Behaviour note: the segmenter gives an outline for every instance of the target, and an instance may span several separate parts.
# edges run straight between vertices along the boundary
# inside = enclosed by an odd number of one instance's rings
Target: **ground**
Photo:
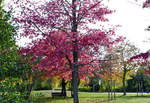
[[[107,93],[93,93],[83,92],[79,92],[79,97],[80,103],[146,103],[150,103],[150,94],[143,93],[145,94],[141,95],[143,94],[139,94],[138,97],[136,93],[127,93],[127,95],[126,96],[122,96],[122,93],[117,93],[116,100],[110,101],[108,102],[107,98],[107,96],[108,98]],[[42,90],[40,91],[33,91],[31,95],[31,97],[33,97],[37,102],[35,103],[73,103],[73,99],[70,96],[70,92],[67,92],[67,96],[68,95],[66,98],[62,97],[59,97],[52,99],[51,95],[51,91],[49,90]]]

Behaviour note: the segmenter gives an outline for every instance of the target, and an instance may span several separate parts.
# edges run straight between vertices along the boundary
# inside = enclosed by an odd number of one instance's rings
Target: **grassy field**
[[[127,96],[122,96],[121,94],[117,94],[116,99],[117,100],[110,101],[108,102],[107,99],[107,94],[105,93],[93,93],[79,92],[79,99],[80,103],[145,103],[150,103],[150,95],[146,94],[137,96],[137,94],[127,94]],[[51,91],[45,90],[41,91],[33,91],[32,93],[32,97],[34,97],[35,98],[37,102],[35,103],[73,103],[73,99],[70,96],[70,92],[67,92],[67,96],[66,98],[60,97],[59,97],[52,99],[51,95]]]

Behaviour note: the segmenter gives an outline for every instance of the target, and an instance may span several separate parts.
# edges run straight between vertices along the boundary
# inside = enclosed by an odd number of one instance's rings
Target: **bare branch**
[[[69,5],[71,5],[68,0],[65,0],[65,2]]]
[[[46,35],[34,22],[29,19],[29,17],[27,17],[32,24],[43,34]],[[60,30],[64,32],[67,32],[65,31],[69,29],[66,28],[60,27],[55,27],[57,26],[53,27],[50,28],[52,28]]]
[[[86,14],[92,9],[94,8],[104,0],[102,0],[98,2],[92,6],[87,9]],[[84,16],[83,14],[80,18],[78,14],[78,22],[82,20],[84,17]]]
[[[102,59],[104,60],[98,59],[94,59],[89,62],[87,63],[81,63],[77,65],[81,66],[90,65],[94,62],[96,61],[101,62],[103,62],[115,60],[117,59]]]
[[[97,3],[89,8],[88,11],[94,8],[103,1],[104,0],[97,2]]]
[[[69,17],[71,17],[71,15],[70,15],[68,10],[66,8],[63,0],[61,0],[63,7],[67,15],[68,13]],[[66,1],[68,0],[64,0]],[[70,19],[71,19],[72,18],[70,18]]]
[[[29,20],[41,33],[45,35],[46,35],[35,23],[30,20]]]
[[[138,6],[142,6],[142,5],[129,1],[127,1],[128,3],[133,4]]]
[[[79,10],[81,6],[83,2],[83,1],[80,0],[80,1]],[[78,15],[77,17],[79,17],[79,12]]]
[[[47,13],[52,13],[63,14],[63,15],[71,17],[68,13],[61,12],[59,11],[60,12],[52,11],[47,11]]]

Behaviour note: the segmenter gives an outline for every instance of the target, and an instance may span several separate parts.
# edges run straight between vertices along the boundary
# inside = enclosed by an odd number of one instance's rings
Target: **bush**
[[[89,86],[82,86],[84,87],[80,87],[78,88],[79,92],[91,92],[91,87]]]
[[[28,100],[25,99],[26,93],[27,92],[21,92],[22,89],[26,86],[24,82],[23,84],[19,78],[8,78],[6,79],[1,81],[0,84],[0,89],[1,87],[0,92],[0,99],[1,103],[25,103],[26,101],[30,101]],[[33,100],[29,100],[31,101]]]

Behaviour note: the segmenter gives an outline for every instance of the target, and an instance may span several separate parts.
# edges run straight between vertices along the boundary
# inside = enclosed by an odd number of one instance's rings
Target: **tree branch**
[[[73,70],[71,61],[68,56],[67,54],[66,56],[65,56],[69,63],[70,69]]]
[[[53,13],[62,14],[70,17],[71,19],[71,15],[70,15],[67,13],[62,12],[58,11],[60,12],[52,11],[47,11],[46,9],[47,13]]]
[[[71,15],[70,15],[68,10],[66,8],[64,4],[64,1],[62,0],[61,0],[63,7],[66,13],[66,15],[67,13],[71,20]],[[67,2],[69,1],[65,0]]]
[[[86,10],[86,14],[92,9],[94,8],[104,0],[102,0],[98,2]],[[83,14],[80,18],[78,14],[78,22],[82,20],[84,17],[84,16]]]
[[[79,63],[78,66],[79,66],[92,65],[90,64],[94,62],[96,61],[100,61],[98,62],[104,61],[102,62],[108,61],[115,60],[117,59],[105,59],[101,60],[99,59],[96,59],[92,60],[88,63]]]

